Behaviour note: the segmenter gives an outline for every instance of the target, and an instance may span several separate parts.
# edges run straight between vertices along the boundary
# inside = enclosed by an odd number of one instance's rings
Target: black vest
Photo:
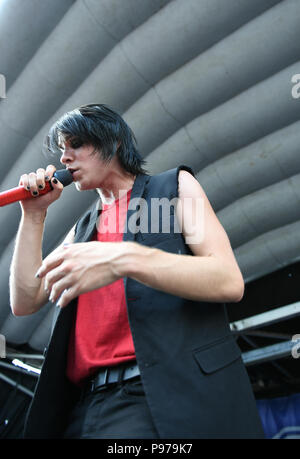
[[[230,331],[224,304],[190,301],[148,287],[130,278],[124,278],[128,316],[141,376],[149,408],[156,428],[161,438],[259,438],[263,436],[261,424],[247,373],[241,359],[241,353]],[[76,300],[59,312],[48,348],[45,360],[28,416],[25,431],[25,438],[59,438],[65,426],[67,412],[73,402],[74,389],[65,376],[66,361],[69,333],[76,308]],[[151,199],[166,197],[169,201],[178,196],[178,174],[181,169],[191,170],[183,165],[155,176],[138,175],[133,186],[127,217],[127,230],[124,234],[124,241],[133,241],[173,253],[192,254],[183,237],[176,229],[173,206],[169,215],[170,231],[150,232],[145,231],[145,225],[151,228]],[[79,221],[76,227],[75,242],[83,242],[91,240],[98,216],[97,206],[93,206]],[[163,223],[159,214],[160,231]]]

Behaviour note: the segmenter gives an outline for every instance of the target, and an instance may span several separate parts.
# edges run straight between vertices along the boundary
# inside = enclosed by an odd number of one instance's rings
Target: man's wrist
[[[34,224],[43,224],[46,218],[47,214],[47,209],[39,211],[24,211],[23,209],[22,215],[23,221],[27,221]]]
[[[118,260],[116,268],[120,277],[135,277],[136,273],[140,272],[144,268],[146,263],[149,256],[153,251],[153,249],[138,243],[134,242],[122,242],[122,253],[119,260]]]

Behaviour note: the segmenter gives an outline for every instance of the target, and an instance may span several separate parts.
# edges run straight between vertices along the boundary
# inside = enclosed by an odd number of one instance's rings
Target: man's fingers
[[[55,257],[52,256],[48,258],[48,257],[44,260],[41,266],[38,270],[35,275],[36,278],[41,278],[45,276],[48,272],[60,265],[63,261],[63,259],[58,252]]]
[[[20,177],[19,186],[23,186],[24,188],[28,190],[30,189],[29,185],[29,181],[28,176],[27,174],[24,174]]]
[[[52,177],[51,182],[52,186],[54,190],[59,190],[61,192],[63,190],[63,186],[61,182],[59,182],[59,181],[56,177]]]
[[[28,183],[30,190],[31,194],[34,196],[38,196],[38,191],[37,178],[35,173],[33,172],[32,172],[28,174]]]
[[[62,308],[68,305],[72,300],[78,296],[78,290],[75,286],[68,288],[63,291],[58,301],[57,305]]]
[[[51,165],[48,165],[45,171],[45,179],[46,181],[50,181],[53,176],[53,174],[54,174],[56,170],[55,166]]]
[[[68,274],[59,266],[55,268],[54,268],[46,274],[44,282],[44,287],[46,292],[48,293],[52,292],[53,283],[54,284],[56,283]]]
[[[67,276],[66,276],[56,282],[52,285],[51,293],[49,299],[53,303],[60,299],[61,295],[65,292],[65,293],[71,288],[73,283],[69,277]]]
[[[61,264],[68,256],[72,254],[72,249],[75,244],[68,243],[64,243],[64,244],[58,247],[49,255],[43,260],[42,264],[35,274],[35,277],[39,277],[39,278],[43,277],[51,270],[55,268]],[[61,183],[60,186],[62,186]]]
[[[45,188],[45,170],[41,168],[38,168],[36,172],[36,183],[39,190],[41,190]]]

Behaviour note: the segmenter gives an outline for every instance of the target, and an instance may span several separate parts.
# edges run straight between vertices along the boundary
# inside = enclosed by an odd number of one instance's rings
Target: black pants
[[[92,393],[90,392],[83,393],[80,399],[71,412],[68,425],[63,438],[118,439],[158,439],[159,437],[153,423],[146,400],[140,376],[139,376],[119,384],[113,384],[105,388],[101,388]]]

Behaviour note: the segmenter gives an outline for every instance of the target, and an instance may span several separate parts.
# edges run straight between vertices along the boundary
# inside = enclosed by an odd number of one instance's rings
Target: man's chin
[[[93,190],[95,188],[88,186],[83,186],[85,185],[79,182],[73,182],[77,191]]]
[[[83,189],[82,185],[78,182],[74,182],[76,190],[79,191],[83,191]]]

